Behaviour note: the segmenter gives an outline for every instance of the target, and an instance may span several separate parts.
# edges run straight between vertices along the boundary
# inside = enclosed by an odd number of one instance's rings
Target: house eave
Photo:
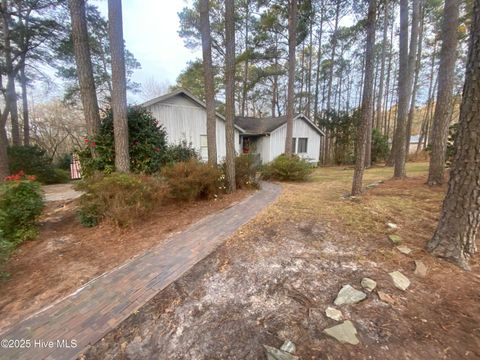
[[[183,94],[198,105],[206,109],[206,104],[199,99],[195,97],[192,93],[187,90],[183,89],[178,89],[174,91],[147,101],[139,105],[142,107],[149,107],[158,103],[163,102],[176,96]],[[224,116],[218,112],[215,112],[216,116],[226,123],[226,120]],[[241,133],[245,133],[245,130],[238,126],[239,125],[234,124],[234,128],[236,129]]]

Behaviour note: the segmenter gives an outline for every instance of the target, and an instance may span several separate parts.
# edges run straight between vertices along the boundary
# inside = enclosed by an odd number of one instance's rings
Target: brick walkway
[[[117,326],[131,314],[151,299],[154,295],[179,278],[229,237],[240,227],[255,217],[258,212],[275,200],[281,191],[280,186],[264,182],[261,190],[239,203],[216,214],[211,215],[196,223],[183,232],[174,235],[165,243],[90,282],[75,293],[33,317],[27,319],[0,335],[0,339],[23,339],[31,341],[30,348],[18,349],[7,349],[0,347],[0,360],[41,359],[74,359],[85,347],[96,342]],[[57,340],[76,341],[77,347],[57,347]],[[48,347],[47,341],[53,341],[53,348]]]

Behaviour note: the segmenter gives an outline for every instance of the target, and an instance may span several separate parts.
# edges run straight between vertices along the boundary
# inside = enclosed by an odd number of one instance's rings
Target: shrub
[[[284,181],[305,181],[308,177],[313,171],[313,166],[305,160],[295,155],[289,156],[284,155],[280,155],[271,162],[265,166],[263,170],[262,175],[265,179],[270,179]]]
[[[236,186],[241,189],[246,188],[258,188],[258,183],[256,177],[259,162],[258,162],[256,157],[252,154],[243,154],[236,157],[235,160],[235,174]]]
[[[3,238],[3,235],[0,230],[0,280],[4,275],[8,275],[4,273],[1,270],[4,264],[8,259],[9,255],[10,255],[14,248],[14,243],[12,243]]]
[[[114,173],[107,175],[96,173],[78,187],[86,192],[80,199],[80,207],[78,213],[80,222],[85,226],[91,227],[97,225],[103,218],[111,221],[120,227],[126,227],[145,216],[156,206],[160,205],[166,196],[167,192],[166,186],[157,178],[151,176],[119,173]]]
[[[0,185],[0,264],[5,261],[12,250],[23,241],[32,239],[37,235],[36,220],[42,211],[43,205],[42,195],[40,185],[33,176],[26,176],[21,172],[7,177],[5,182]]]
[[[170,164],[178,162],[184,162],[188,161],[192,159],[198,159],[199,157],[196,151],[192,146],[192,145],[188,143],[184,140],[178,144],[168,145],[166,151],[166,162],[170,163]]]
[[[69,181],[69,176],[66,180],[63,175],[61,176],[56,172],[51,160],[47,155],[45,150],[35,145],[29,145],[27,146],[10,146],[8,149],[9,169],[12,174],[22,171],[30,175],[34,175],[39,182],[46,184],[51,184]]]
[[[128,111],[128,121],[130,165],[131,171],[135,173],[145,173],[149,174],[157,172],[163,164],[167,163],[166,154],[166,132],[146,109],[139,107],[130,107]],[[91,176],[94,172],[99,171],[109,174],[113,172],[115,168],[115,157],[113,123],[113,114],[110,109],[102,121],[99,133],[94,139],[85,139],[86,146],[79,152],[80,159],[82,167],[82,175],[87,176]],[[92,156],[92,149],[95,153],[95,157]]]
[[[66,153],[59,157],[55,162],[55,167],[56,167],[63,170],[70,171],[70,166],[72,158],[72,155],[68,153]]]
[[[373,129],[372,134],[372,143],[371,156],[372,162],[377,162],[385,160],[388,156],[389,153],[388,136],[382,135],[378,129]]]
[[[190,201],[198,199],[212,198],[225,188],[222,184],[223,175],[217,167],[193,159],[186,162],[181,162],[173,164],[162,169],[162,174],[166,180],[170,189],[170,193],[172,197],[179,200]]]

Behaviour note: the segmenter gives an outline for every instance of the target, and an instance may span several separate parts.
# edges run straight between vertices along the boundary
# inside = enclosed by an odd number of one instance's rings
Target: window
[[[297,153],[307,153],[307,150],[308,138],[299,138],[298,141],[298,148]]]
[[[296,153],[296,138],[292,138],[292,153]]]
[[[209,159],[208,158],[208,146],[207,135],[200,135],[200,155],[203,160]]]
[[[208,147],[208,144],[207,135],[201,135],[200,138],[200,146],[203,147]]]

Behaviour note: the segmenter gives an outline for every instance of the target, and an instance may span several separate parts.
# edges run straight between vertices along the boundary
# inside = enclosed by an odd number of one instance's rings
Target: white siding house
[[[193,146],[201,156],[202,160],[207,160],[208,156],[206,124],[206,108],[204,103],[185,90],[181,89],[153,99],[142,104],[166,130],[168,144],[177,144],[185,141]],[[263,118],[235,117],[235,150],[237,154],[246,153],[257,154],[263,163],[268,163],[284,152],[286,135],[286,116],[278,117]],[[313,163],[319,162],[321,138],[325,135],[318,127],[305,116],[301,114],[294,117],[293,131],[294,153]],[[225,119],[221,114],[216,113],[216,128],[217,158],[218,162],[224,161],[226,154]]]
[[[196,98],[186,90],[178,90],[173,92],[148,101],[141,105],[151,112],[154,117],[165,129],[167,133],[167,140],[169,144],[177,144],[185,141],[193,146],[201,156],[202,160],[207,160],[208,156],[206,122],[206,111],[205,104]],[[225,127],[225,119],[221,114],[217,113],[216,129],[217,157],[218,162],[222,162],[226,156]],[[235,139],[235,151],[240,154],[240,132],[244,131],[236,125],[234,133]]]
[[[286,116],[271,118],[259,118],[237,117],[236,122],[244,131],[241,135],[243,147],[242,149],[244,153],[249,153],[258,154],[263,163],[267,163],[284,153],[285,149],[286,131]],[[320,151],[321,139],[324,133],[304,115],[300,114],[294,117],[293,130],[293,152],[299,156],[313,163],[318,163],[320,155]]]

